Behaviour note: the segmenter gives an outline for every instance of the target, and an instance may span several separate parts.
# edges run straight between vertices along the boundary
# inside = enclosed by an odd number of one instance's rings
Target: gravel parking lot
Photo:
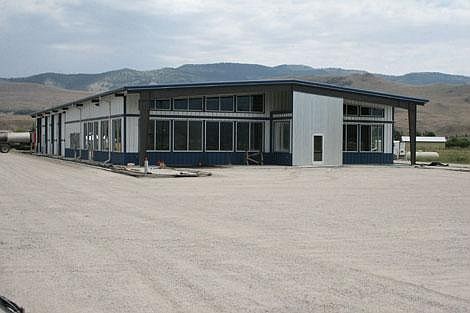
[[[16,153],[0,154],[0,293],[25,307],[28,313],[139,312],[464,312],[470,312],[470,173],[402,167],[289,168],[281,167],[240,167],[211,169],[213,176],[197,178],[135,178],[77,164]]]

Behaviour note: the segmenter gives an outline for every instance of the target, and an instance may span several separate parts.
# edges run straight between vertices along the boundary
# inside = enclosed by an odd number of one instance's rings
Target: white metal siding
[[[337,166],[342,165],[342,140],[343,118],[343,99],[323,96],[294,91],[293,96],[293,142],[292,146],[293,152],[292,156],[293,160],[293,165],[312,165],[312,138],[313,134],[322,134],[324,137],[323,165]]]
[[[127,117],[126,126],[127,148],[126,146],[127,151],[126,152],[132,153],[136,153],[139,151],[138,148],[138,127],[139,117]],[[122,132],[124,129],[124,125],[122,125]]]

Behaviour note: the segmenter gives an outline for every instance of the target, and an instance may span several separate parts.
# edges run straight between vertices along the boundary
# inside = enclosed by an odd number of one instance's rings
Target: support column
[[[146,92],[142,92],[140,95],[139,104],[139,110],[140,114],[139,121],[138,126],[139,124],[139,141],[138,139],[139,147],[139,166],[143,166],[146,155],[147,139],[150,115],[149,108],[150,97],[150,93]]]
[[[412,166],[416,164],[416,108],[417,110],[416,105],[410,104],[408,108],[408,119],[409,125],[410,147],[410,158],[411,164]]]

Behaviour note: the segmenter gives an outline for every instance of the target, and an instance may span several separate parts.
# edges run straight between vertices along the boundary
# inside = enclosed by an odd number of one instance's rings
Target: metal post
[[[410,147],[410,158],[411,164],[412,166],[416,164],[416,105],[410,104],[408,108],[408,119],[409,125]]]
[[[149,104],[150,94],[145,92],[140,94],[139,105],[139,110],[140,114],[139,121],[139,165],[142,166],[144,165],[145,157],[146,157],[147,137],[149,124],[150,114],[149,109]]]

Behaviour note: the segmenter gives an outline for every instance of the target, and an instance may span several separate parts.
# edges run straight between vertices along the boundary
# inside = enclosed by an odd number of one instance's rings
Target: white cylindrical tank
[[[424,152],[418,151],[420,152],[416,152],[416,160],[419,161],[435,161],[439,160],[439,153],[437,152]],[[406,155],[406,160],[410,160],[410,152],[407,152]]]
[[[27,144],[31,142],[31,134],[28,132],[8,132],[6,138],[6,142],[9,143],[20,143]]]

